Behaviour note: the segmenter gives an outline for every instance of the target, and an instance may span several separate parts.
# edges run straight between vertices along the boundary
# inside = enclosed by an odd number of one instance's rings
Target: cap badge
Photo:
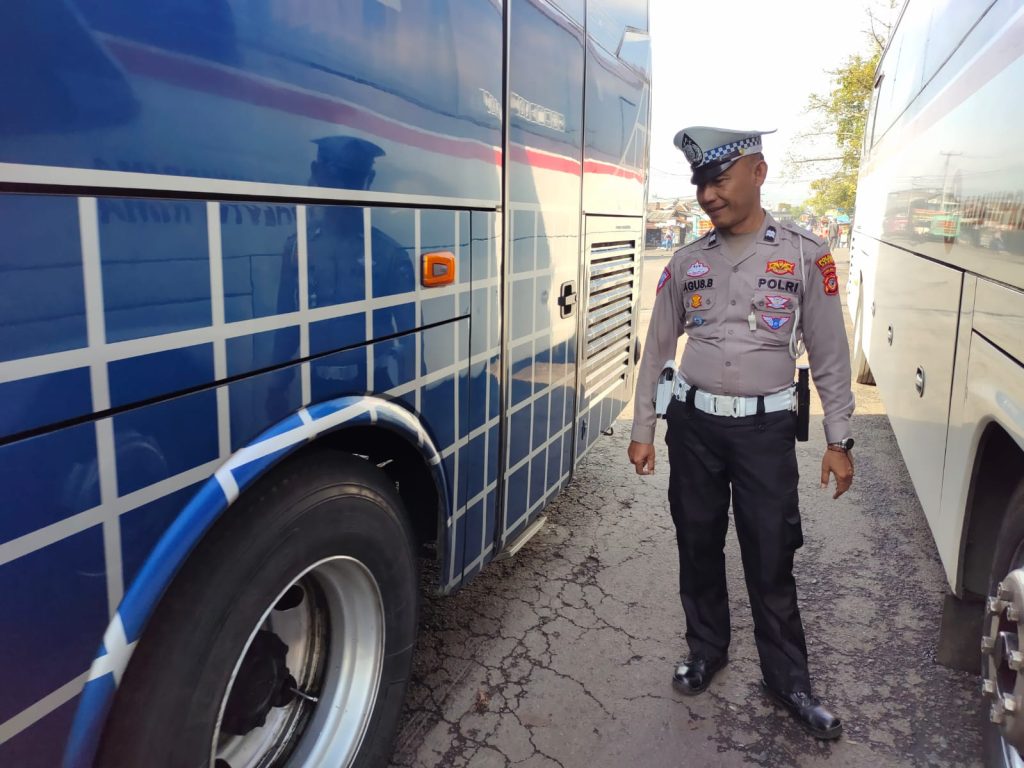
[[[684,133],[682,140],[682,150],[687,160],[692,166],[698,165],[704,160],[704,153],[694,140],[687,134]]]

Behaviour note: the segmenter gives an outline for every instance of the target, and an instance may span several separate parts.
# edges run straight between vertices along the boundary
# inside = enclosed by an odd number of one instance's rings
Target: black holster
[[[808,441],[810,404],[809,381],[809,370],[807,365],[798,365],[797,370],[798,374],[796,388],[797,403],[796,418],[796,441],[804,442]]]

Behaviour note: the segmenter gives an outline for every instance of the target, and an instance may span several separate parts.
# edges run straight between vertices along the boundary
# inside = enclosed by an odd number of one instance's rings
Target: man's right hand
[[[646,475],[653,474],[655,470],[655,448],[653,444],[646,444],[634,441],[631,441],[628,450],[628,457],[630,462],[634,465],[636,473],[642,475]]]

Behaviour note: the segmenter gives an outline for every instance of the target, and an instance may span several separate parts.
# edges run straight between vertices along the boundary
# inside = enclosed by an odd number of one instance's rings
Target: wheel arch
[[[442,456],[420,419],[400,403],[374,396],[348,396],[305,407],[277,423],[235,453],[209,477],[160,538],[128,589],[109,623],[82,690],[63,758],[63,768],[86,768],[92,765],[110,706],[138,640],[169,584],[200,540],[246,490],[287,457],[306,449],[333,448],[368,457],[373,462],[387,461],[384,470],[398,485],[400,496],[411,512],[410,523],[420,540],[428,538],[432,527],[437,536],[439,560],[444,564],[454,553],[447,531],[453,530],[449,489],[442,465]]]
[[[1007,502],[1024,479],[1024,449],[1004,427],[996,421],[989,421],[981,429],[974,455],[962,535],[958,590],[967,596],[985,596],[988,592],[988,583],[996,541],[1006,514]]]

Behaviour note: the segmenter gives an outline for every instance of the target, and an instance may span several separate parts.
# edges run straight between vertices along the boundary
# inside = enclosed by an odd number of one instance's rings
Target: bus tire
[[[412,534],[395,487],[378,467],[348,454],[326,451],[296,455],[244,494],[201,541],[165,594],[143,634],[117,692],[95,765],[105,768],[204,766],[239,768],[255,765],[383,767],[388,763],[408,680],[417,625],[418,581]]]
[[[864,304],[863,287],[859,288],[854,323],[854,337],[851,351],[852,355],[851,367],[857,384],[875,385],[875,381],[866,357],[864,350],[863,316],[864,312]]]
[[[1010,572],[1017,568],[1024,567],[1024,483],[1021,483],[1010,497],[1005,515],[996,541],[989,581],[989,595],[995,595],[999,584]],[[989,717],[991,700],[986,697],[983,709],[982,717],[984,764],[990,768],[1002,768],[1017,765],[1012,756],[1013,748],[1007,744],[1001,736],[999,728],[990,721]],[[981,671],[983,679],[988,673],[987,655],[981,655]],[[989,632],[989,618],[987,614],[982,632]]]

